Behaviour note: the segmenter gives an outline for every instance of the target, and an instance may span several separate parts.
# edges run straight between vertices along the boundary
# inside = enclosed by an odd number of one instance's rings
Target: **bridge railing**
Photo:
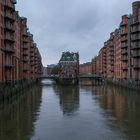
[[[58,78],[60,76],[58,75],[43,75],[39,77],[42,78],[49,78],[47,79],[51,78],[49,79],[54,78]]]
[[[103,78],[99,75],[95,74],[88,74],[86,75],[80,75],[77,77],[82,78]],[[39,78],[46,78],[51,79],[58,78],[60,76],[58,75],[43,75]]]

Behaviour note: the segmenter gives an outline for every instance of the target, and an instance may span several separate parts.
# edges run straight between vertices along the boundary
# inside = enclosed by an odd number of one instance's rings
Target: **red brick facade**
[[[92,63],[90,62],[82,64],[81,64],[79,68],[79,74],[81,75],[92,74]]]
[[[8,82],[14,82],[26,79],[34,79],[38,77],[42,72],[42,68],[41,57],[36,45],[33,40],[33,37],[28,30],[27,25],[27,19],[19,16],[18,12],[15,9],[16,0],[0,0],[0,50],[0,81],[1,83]]]
[[[138,2],[134,2],[133,5],[133,14],[131,26],[131,44],[132,56],[131,63],[133,67],[132,71],[132,75],[131,75],[133,80],[140,81],[140,1],[136,1]]]
[[[110,34],[110,38],[104,43],[104,47],[100,50],[98,55],[96,58],[96,68],[92,69],[96,69],[96,73],[106,78],[118,81],[122,80],[124,81],[135,82],[140,83],[140,11],[140,3],[138,0],[137,2],[133,2],[132,7],[132,11],[133,9],[132,15],[126,15],[122,16],[122,20],[120,24],[120,27]]]
[[[114,38],[113,43],[114,41],[113,45],[114,43],[114,79],[117,80],[121,79],[122,77],[122,68],[121,53],[121,37],[119,32],[121,32],[119,30],[115,30],[114,34]]]
[[[97,62],[97,57],[94,57],[92,60],[91,64],[92,66],[92,74],[96,74],[97,70],[97,65],[95,64],[97,64],[96,60]]]

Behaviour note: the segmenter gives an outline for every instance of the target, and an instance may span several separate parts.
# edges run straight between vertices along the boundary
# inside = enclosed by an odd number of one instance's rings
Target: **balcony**
[[[25,27],[23,31],[23,36],[26,37],[28,37],[28,33]]]
[[[30,59],[30,62],[34,62],[34,59]]]
[[[12,14],[8,11],[6,12],[5,13],[5,17],[4,15],[5,19],[7,19],[13,21],[15,21],[15,14],[13,12]]]
[[[112,41],[110,42],[109,43],[110,47],[114,46]],[[113,40],[113,38],[110,39]]]
[[[132,55],[135,59],[135,57],[140,57],[140,51],[133,51]]]
[[[127,55],[128,54],[127,49],[122,49],[121,54],[123,55]]]
[[[23,40],[24,43],[28,43],[28,37],[24,37]]]
[[[140,64],[137,64],[133,65],[133,68],[136,69],[140,69]]]
[[[128,61],[128,56],[126,55],[127,56],[122,56],[121,60],[124,61]]]
[[[23,51],[23,56],[28,56],[28,52],[27,51]]]
[[[135,35],[134,33],[131,37],[132,42],[133,41],[137,41],[140,40],[140,35]]]
[[[111,53],[115,52],[114,51],[114,48],[110,48],[109,51]]]
[[[114,57],[114,53],[110,53],[109,56]]]
[[[135,26],[139,24],[140,24],[140,21],[136,21],[134,22],[130,25]]]
[[[15,26],[11,24],[5,24],[5,30],[12,31],[10,32],[15,32]]]
[[[38,61],[37,57],[36,59],[35,57],[34,61]]]
[[[127,35],[127,31],[121,31],[121,36]]]
[[[35,60],[34,59],[34,55],[30,55],[31,59]]]
[[[122,68],[123,71],[128,71],[128,68]]]
[[[31,66],[34,66],[35,64],[33,62],[29,65]]]
[[[24,66],[23,69],[23,71],[28,71],[28,66]]]
[[[128,47],[128,43],[122,43],[121,46],[121,48],[127,48]]]
[[[122,38],[121,36],[121,42],[126,42],[127,40],[127,36],[123,36]]]
[[[28,57],[23,57],[23,62],[28,62],[29,58],[28,60]]]
[[[14,67],[14,65],[9,62],[6,62],[5,64],[5,68],[8,69],[10,69]]]
[[[133,50],[138,49],[140,49],[140,44],[136,43],[132,43],[131,46],[132,51]]]
[[[29,47],[27,45],[23,45],[23,49],[27,50]]]
[[[34,51],[32,50],[30,50],[30,52],[33,56],[34,55]]]
[[[123,27],[123,26],[127,26],[127,22],[121,22],[120,26]]]
[[[13,43],[15,42],[14,37],[15,36],[10,36],[6,35],[4,41],[8,42],[6,41]]]
[[[140,27],[132,27],[131,30],[132,33],[135,33],[140,32]]]
[[[8,9],[15,10],[15,7],[14,3],[8,2],[6,2],[4,6],[5,6],[5,9]]]
[[[128,63],[122,65],[122,70],[124,71],[128,70]]]
[[[113,67],[114,66],[114,62],[109,64],[112,66]]]
[[[31,46],[30,53],[34,53],[34,48],[32,47]]]
[[[15,53],[15,51],[14,47],[9,47],[7,46],[4,48],[1,49],[7,53]]]

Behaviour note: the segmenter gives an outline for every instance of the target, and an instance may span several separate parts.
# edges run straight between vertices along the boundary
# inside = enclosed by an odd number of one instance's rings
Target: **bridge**
[[[42,79],[54,79],[54,80],[58,78],[60,76],[58,75],[43,75],[39,77]]]
[[[94,74],[89,74],[85,75],[79,75],[78,79],[79,77],[79,83],[85,85],[90,82],[88,81],[90,80],[92,85],[101,85],[103,82],[103,78],[101,76]],[[59,75],[43,75],[39,78],[42,79],[50,79],[56,82],[58,81]]]
[[[79,75],[79,79],[102,79],[102,77],[96,74],[89,74],[85,75]],[[44,79],[54,79],[54,80],[58,78],[60,76],[58,75],[43,75],[39,78]]]

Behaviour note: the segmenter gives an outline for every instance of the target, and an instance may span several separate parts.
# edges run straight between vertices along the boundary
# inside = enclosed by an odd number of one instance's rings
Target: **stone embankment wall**
[[[3,102],[8,101],[16,97],[21,95],[23,91],[27,89],[31,86],[39,81],[39,79],[36,80],[32,81],[34,80],[29,81],[29,79],[27,82],[27,80],[12,84],[8,83],[4,84],[0,84],[0,103]]]

